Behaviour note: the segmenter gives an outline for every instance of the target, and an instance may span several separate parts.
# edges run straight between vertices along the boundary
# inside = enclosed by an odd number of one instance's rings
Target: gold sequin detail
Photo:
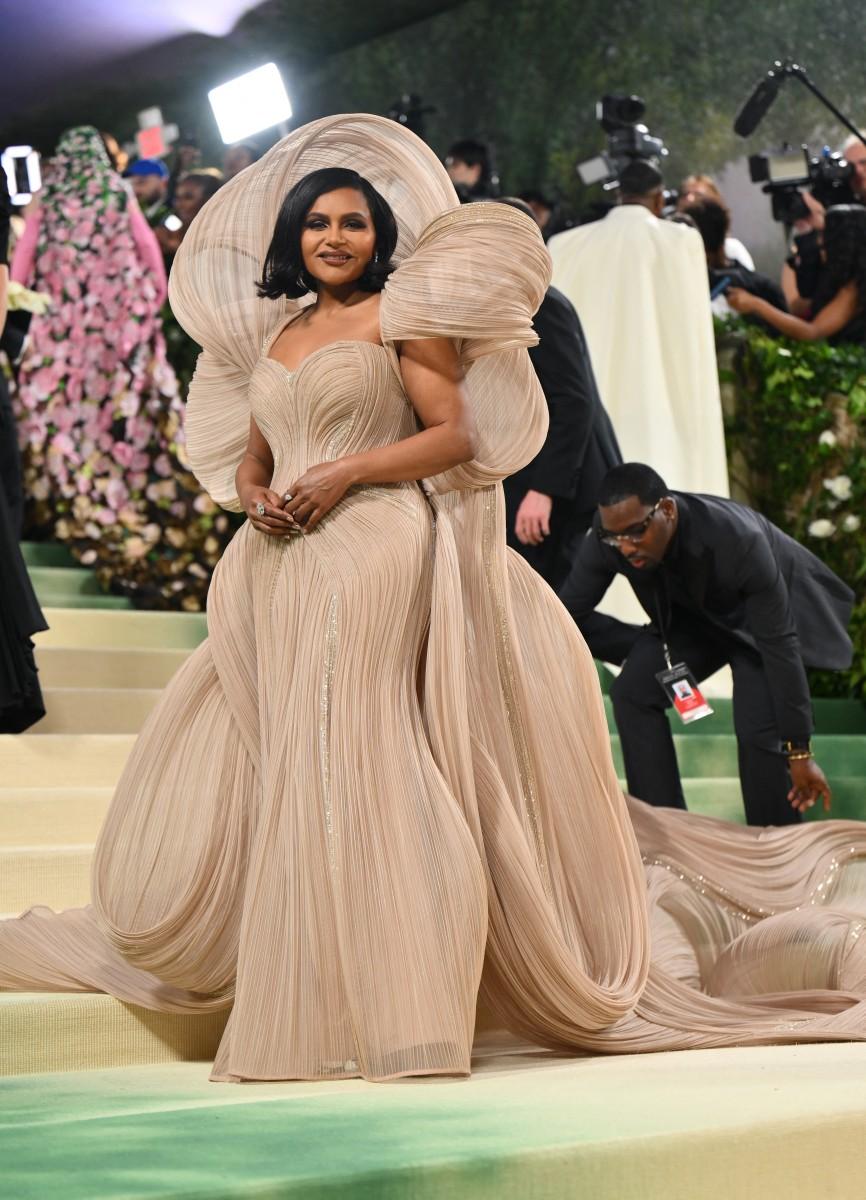
[[[730,891],[722,886],[708,879],[703,874],[692,874],[662,858],[643,855],[642,860],[645,866],[662,868],[703,895],[711,895],[721,908],[740,919],[752,922],[760,920],[768,916],[773,915],[771,911],[760,907],[752,908],[741,905]]]
[[[743,905],[728,888],[700,874],[694,874],[662,858],[642,855],[644,866],[661,867],[702,894],[712,896],[721,907],[733,915],[748,921],[758,921],[782,911],[798,911],[808,906],[822,905],[827,903],[838,872],[842,864],[836,856],[831,859],[824,875],[809,894],[804,902],[789,909],[768,909]],[[856,847],[852,846],[847,850],[850,857],[856,854]]]
[[[537,799],[537,789],[521,713],[516,696],[515,672],[511,653],[510,632],[505,599],[495,560],[495,537],[497,500],[495,487],[485,489],[483,505],[482,550],[484,566],[493,604],[496,628],[495,644],[498,672],[513,744],[517,759],[523,794],[532,831],[539,867],[548,897],[553,897],[547,856]]]
[[[326,627],[324,659],[320,695],[319,730],[319,746],[320,770],[323,790],[325,822],[331,870],[336,868],[331,787],[330,738],[330,717],[332,690],[336,653],[338,595],[331,594]]]

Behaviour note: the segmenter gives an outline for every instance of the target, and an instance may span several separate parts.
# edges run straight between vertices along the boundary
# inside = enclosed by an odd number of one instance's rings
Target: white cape
[[[641,205],[626,205],[612,210],[603,220],[562,233],[550,240],[554,284],[573,302],[583,324],[601,397],[611,417],[625,460],[645,462],[657,470],[671,488],[728,496],[728,483],[724,435],[705,257],[700,235],[688,227],[660,220]]]

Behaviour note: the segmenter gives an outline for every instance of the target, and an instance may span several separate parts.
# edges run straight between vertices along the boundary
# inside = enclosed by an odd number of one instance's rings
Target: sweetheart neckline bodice
[[[272,363],[278,367],[284,374],[290,377],[298,376],[312,359],[318,358],[325,352],[337,347],[350,345],[357,346],[366,346],[373,347],[388,354],[386,347],[381,343],[365,339],[336,339],[312,351],[294,368],[289,368],[283,363],[268,353],[262,353],[262,360]]]

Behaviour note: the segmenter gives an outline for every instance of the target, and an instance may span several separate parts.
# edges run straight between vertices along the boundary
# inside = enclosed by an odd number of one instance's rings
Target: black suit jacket
[[[550,426],[544,446],[533,460],[505,482],[506,494],[518,503],[529,489],[535,490],[561,500],[568,500],[576,513],[592,511],[596,504],[599,484],[609,469],[623,461],[610,420],[602,405],[592,370],[588,349],[578,315],[568,299],[552,286],[547,292],[533,322],[540,342],[528,351],[549,408]]]
[[[852,661],[852,644],[846,632],[855,594],[814,555],[758,513],[730,500],[711,496],[673,492],[679,512],[678,529],[661,566],[653,572],[630,567],[618,550],[601,543],[595,532],[600,523],[598,514],[582,543],[573,569],[559,596],[579,625],[586,621],[588,643],[596,656],[621,663],[641,630],[598,613],[588,620],[616,574],[625,574],[652,623],[675,629],[677,620],[693,619],[736,639],[758,651],[762,658],[782,739],[808,737],[812,730],[811,704],[805,666],[845,670]]]

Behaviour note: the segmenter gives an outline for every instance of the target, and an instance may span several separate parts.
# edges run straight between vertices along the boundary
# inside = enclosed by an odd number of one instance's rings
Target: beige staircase
[[[37,638],[37,657],[48,716],[22,736],[0,735],[0,915],[15,916],[35,904],[61,909],[85,905],[89,899],[89,875],[94,843],[135,736],[159,697],[160,691],[206,633],[205,619],[198,615],[49,606],[44,610],[51,629]],[[197,1016],[158,1014],[96,994],[0,993],[0,1075],[213,1058],[226,1018],[226,1013]]]

